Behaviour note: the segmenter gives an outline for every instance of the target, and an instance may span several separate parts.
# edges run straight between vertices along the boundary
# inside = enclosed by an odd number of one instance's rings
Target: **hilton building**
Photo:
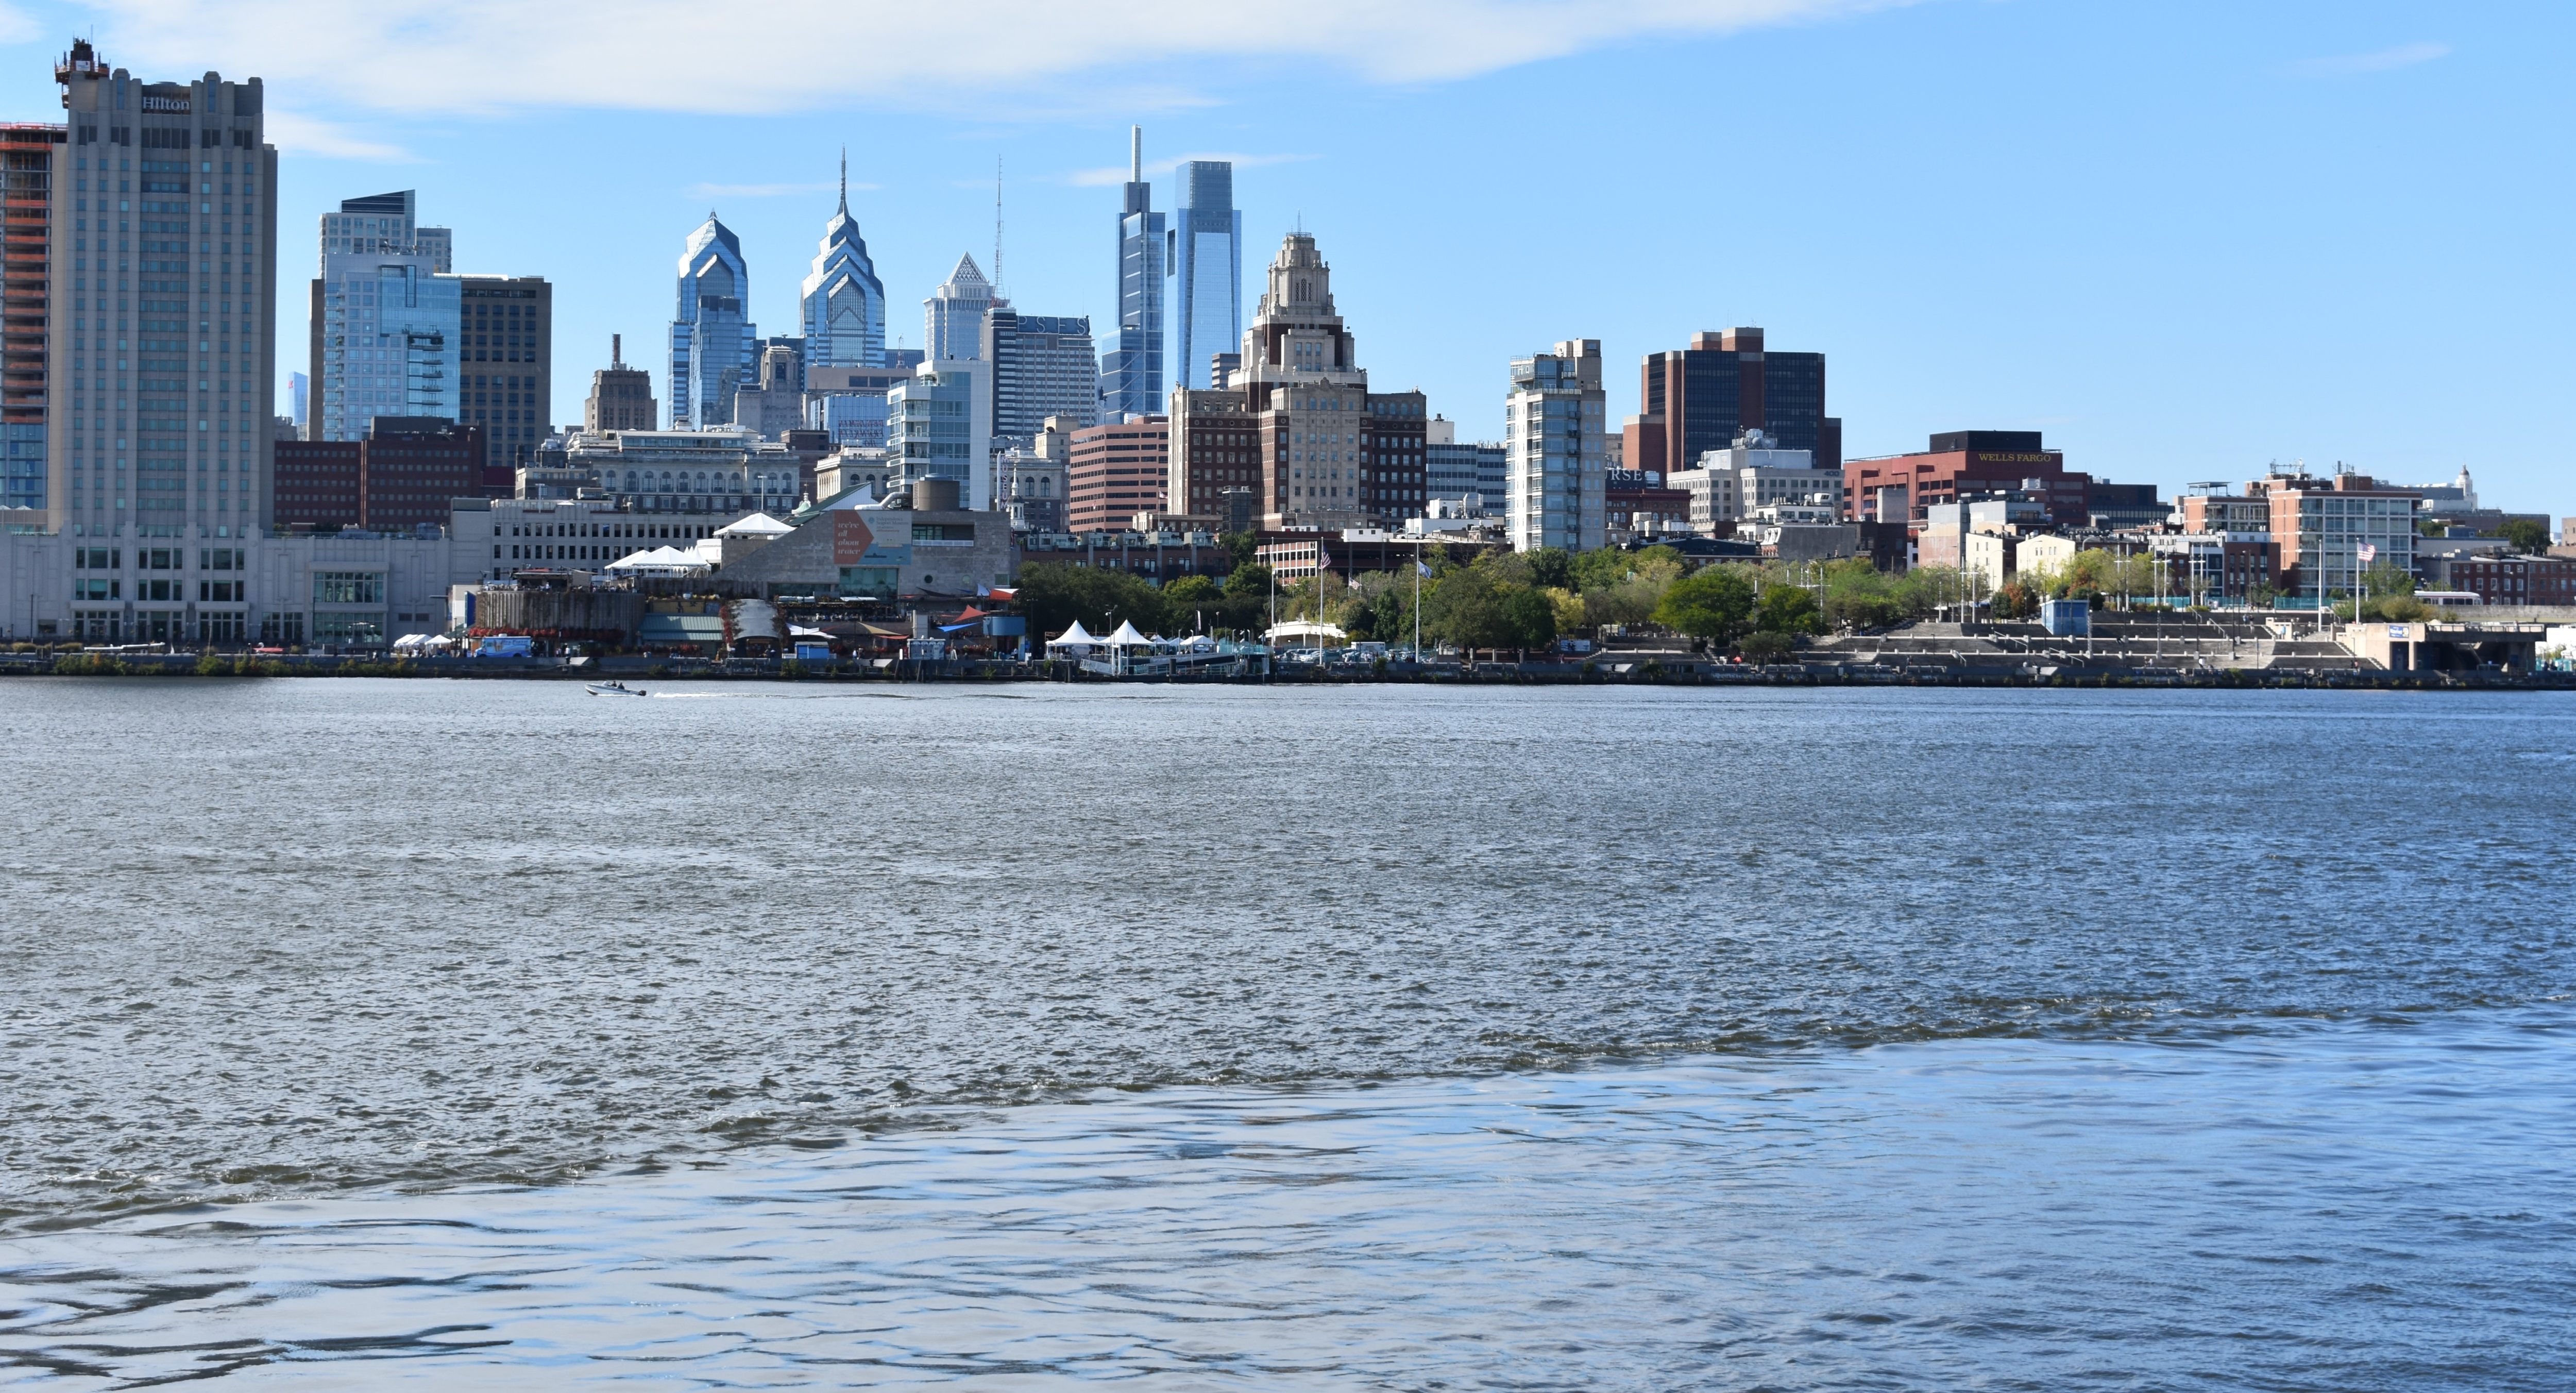
[[[45,189],[47,338],[44,360],[45,528],[78,536],[205,540],[243,536],[270,520],[269,451],[274,424],[275,150],[264,141],[264,97],[260,80],[148,83],[109,66],[80,41],[56,67],[66,116]],[[8,427],[13,438],[28,425],[22,397]],[[10,385],[22,387],[13,357]]]

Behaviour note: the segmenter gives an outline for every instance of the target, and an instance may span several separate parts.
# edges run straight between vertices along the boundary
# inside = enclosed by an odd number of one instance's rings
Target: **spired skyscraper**
[[[1124,201],[1119,223],[1119,316],[1115,348],[1103,358],[1102,389],[1105,410],[1113,419],[1124,414],[1155,414],[1164,411],[1164,283],[1168,273],[1165,215],[1151,211],[1151,187],[1141,172],[1141,127],[1131,127],[1131,179],[1124,187]]]
[[[885,297],[860,231],[848,208],[846,157],[843,153],[839,209],[826,226],[820,248],[800,291],[801,319],[807,367],[884,367]]]
[[[747,266],[735,235],[711,211],[708,220],[692,233],[678,267],[676,318],[672,324],[670,366],[671,424],[676,430],[730,424],[735,391],[754,378],[757,329],[747,318],[748,286]]]
[[[1001,299],[969,254],[961,256],[950,277],[924,303],[924,341],[927,361],[934,364],[945,359],[971,360],[980,357],[986,316],[996,307],[1007,307],[1009,301]]]
[[[1232,165],[1225,161],[1190,161],[1178,166],[1180,204],[1175,215],[1173,273],[1175,294],[1174,353],[1170,379],[1175,387],[1197,388],[1227,385],[1210,379],[1211,356],[1237,352],[1243,329],[1240,303],[1241,213],[1233,207]]]

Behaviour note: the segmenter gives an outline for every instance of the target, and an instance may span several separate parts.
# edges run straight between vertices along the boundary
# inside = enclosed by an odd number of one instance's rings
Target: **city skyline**
[[[1717,36],[1689,33],[1403,81],[1342,67],[1310,76],[1342,109],[1288,123],[1265,112],[1283,79],[1209,59],[1205,105],[1139,99],[1042,126],[1011,110],[961,116],[804,103],[788,114],[602,112],[557,98],[511,115],[365,105],[334,75],[224,60],[226,76],[262,76],[281,115],[280,226],[385,188],[415,188],[458,237],[457,266],[554,280],[563,372],[546,415],[565,425],[610,333],[660,338],[673,245],[713,206],[766,273],[745,318],[793,324],[795,282],[833,205],[840,146],[850,145],[852,200],[891,302],[918,302],[963,253],[989,254],[993,150],[1013,169],[1008,247],[1013,301],[1117,323],[1108,249],[1130,123],[1144,124],[1157,211],[1180,206],[1173,167],[1188,157],[1231,159],[1246,238],[1258,249],[1299,224],[1330,237],[1347,313],[1370,327],[1372,368],[1390,383],[1419,386],[1468,439],[1498,439],[1507,362],[1570,336],[1602,339],[1614,418],[1639,410],[1628,365],[1707,330],[1748,323],[1831,357],[1849,456],[1905,451],[1934,429],[2040,427],[2095,473],[2174,486],[2300,460],[2405,479],[2448,478],[2462,463],[2533,506],[2565,511],[2566,351],[2546,329],[2568,308],[2567,276],[2537,246],[2565,195],[2514,170],[2557,163],[2532,143],[2562,98],[2523,79],[2569,36],[2565,19],[2533,10],[2427,21],[2398,7],[2302,8],[2230,21],[2230,43],[2203,51],[2166,25],[2122,35],[2118,17],[2035,4],[1976,7],[1935,3]],[[1676,156],[1650,123],[1685,109],[1685,71],[1723,61],[1747,123],[1784,158],[1737,166],[1687,153],[1661,169]],[[690,174],[619,185],[630,206],[603,232],[588,195],[554,197],[570,170],[617,167],[670,138]],[[1597,198],[1589,210],[1495,202],[1516,141],[1536,144]],[[25,120],[54,114],[43,70],[60,39],[32,33],[11,48],[12,109]],[[1938,69],[1938,87],[2016,85],[2021,105],[1908,107]],[[281,296],[278,412],[306,330],[300,304]],[[111,60],[141,69],[155,62],[112,19],[99,34]],[[1517,223],[1534,217],[1557,261],[1533,277]],[[2400,188],[2479,189],[2474,218]],[[2469,348],[2429,367],[2398,344],[2430,338]],[[1624,189],[1656,211],[1643,219],[1600,215]],[[1817,170],[1812,189],[1770,188],[1785,165]],[[1812,104],[1824,81],[1837,93],[1887,86],[1879,97]],[[1514,110],[1547,114],[1515,138],[1498,123]],[[1589,105],[1551,106],[1561,88]]]

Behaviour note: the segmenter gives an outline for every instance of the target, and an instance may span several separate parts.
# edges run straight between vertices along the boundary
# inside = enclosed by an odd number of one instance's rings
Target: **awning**
[[[697,644],[720,644],[723,640],[723,622],[719,617],[698,615],[647,614],[639,625],[638,642],[644,644],[692,643]]]

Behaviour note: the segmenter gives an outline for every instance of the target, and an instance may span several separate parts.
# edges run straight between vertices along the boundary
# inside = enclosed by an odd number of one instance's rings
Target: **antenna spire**
[[[995,234],[992,283],[994,296],[999,299],[1003,283],[1003,247],[1002,158],[996,155]]]
[[[839,212],[844,216],[848,215],[847,198],[847,153],[845,145],[841,150],[840,161],[839,192]]]
[[[1132,125],[1131,130],[1131,183],[1142,182],[1141,161],[1141,125]]]

